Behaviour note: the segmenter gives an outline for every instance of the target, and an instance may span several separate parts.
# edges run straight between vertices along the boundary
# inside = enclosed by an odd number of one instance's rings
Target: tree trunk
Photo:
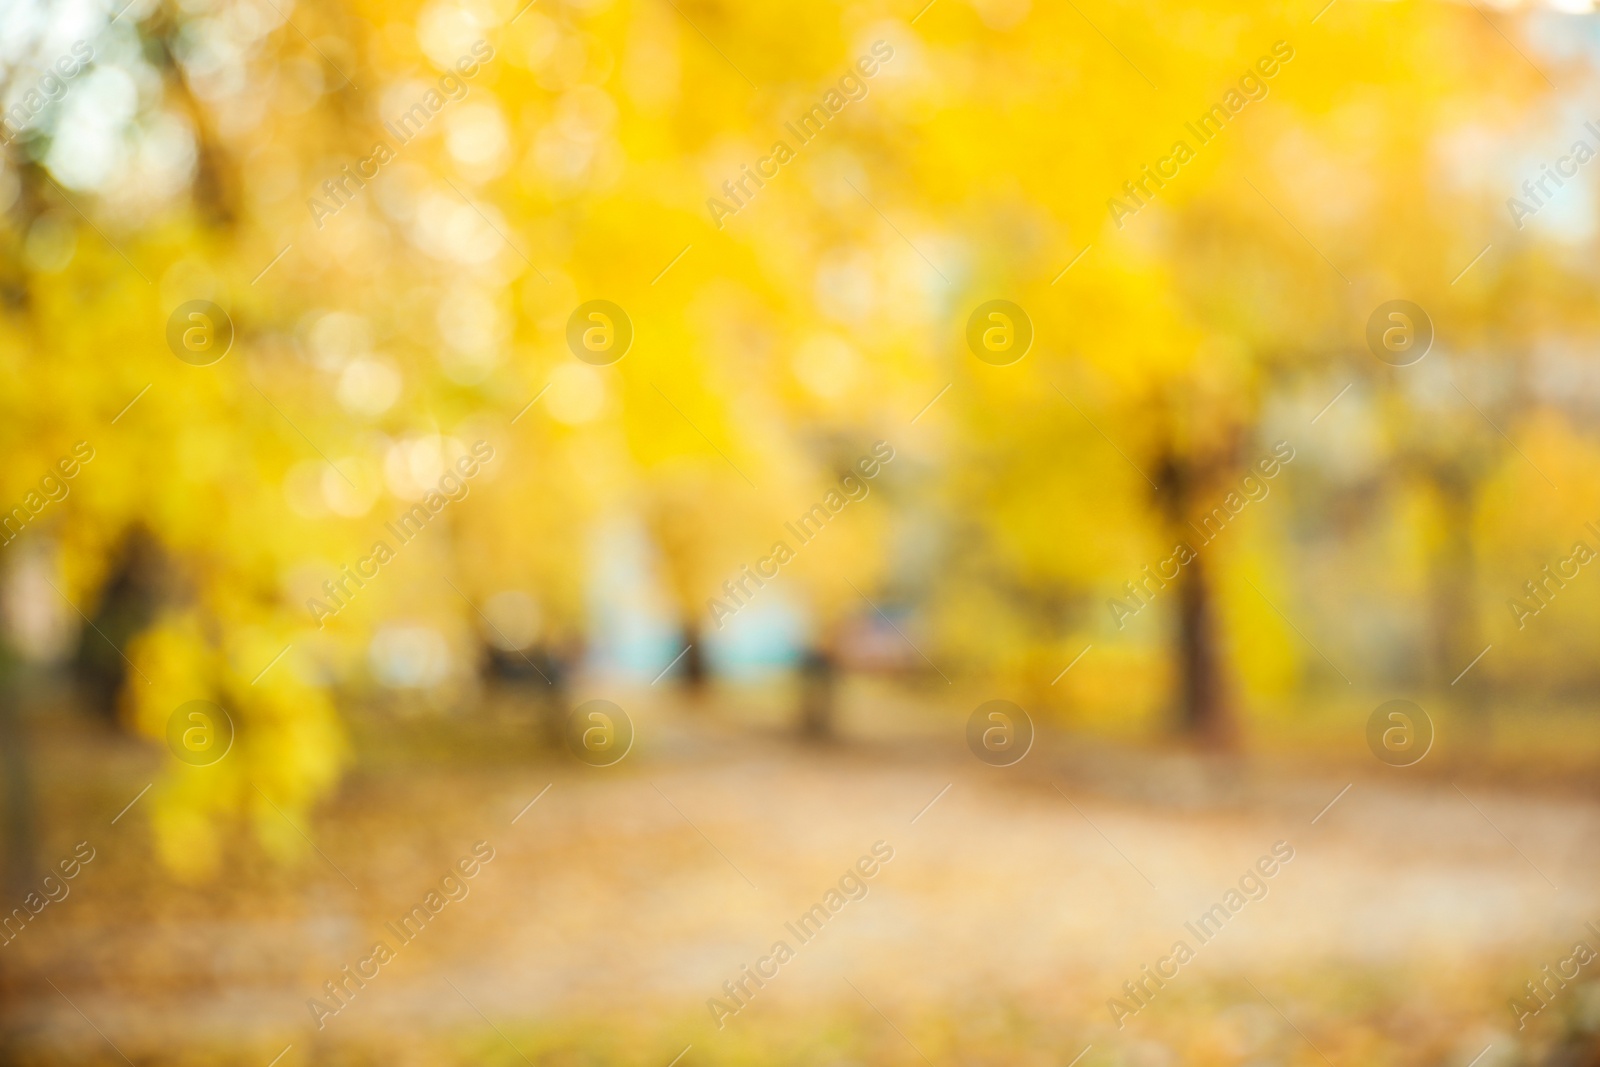
[[[0,773],[4,774],[5,831],[4,884],[9,897],[19,898],[34,889],[36,851],[34,798],[27,749],[26,731],[22,721],[12,664],[0,664]]]
[[[1482,649],[1474,600],[1475,562],[1470,531],[1473,511],[1472,488],[1467,480],[1451,472],[1439,472],[1434,479],[1439,496],[1442,528],[1439,547],[1431,562],[1431,655],[1435,685],[1445,691]],[[1453,693],[1467,712],[1482,711],[1484,689],[1469,673]]]
[[[799,681],[800,724],[802,736],[807,740],[822,741],[832,739],[835,730],[836,695],[838,671],[837,664],[830,652],[814,647],[807,650],[801,663]]]
[[[1222,668],[1214,592],[1204,559],[1197,555],[1185,568],[1178,584],[1178,615],[1175,639],[1178,668],[1180,722],[1183,732],[1207,743],[1225,743],[1232,738],[1232,725],[1223,690]]]
[[[166,563],[162,553],[147,533],[137,528],[125,536],[88,627],[81,629],[74,661],[74,673],[79,695],[88,709],[112,728],[125,729],[118,716],[117,699],[127,678],[128,666],[120,650],[153,621],[162,598],[161,589]]]
[[[683,657],[682,670],[683,685],[697,696],[704,691],[709,679],[709,668],[704,649],[703,629],[697,615],[686,615],[680,621],[681,631],[689,648]]]
[[[1176,696],[1179,732],[1207,744],[1228,746],[1235,738],[1235,726],[1226,688],[1220,645],[1220,627],[1208,559],[1200,554],[1206,546],[1192,545],[1189,520],[1196,496],[1216,480],[1207,476],[1215,467],[1179,454],[1169,447],[1158,464],[1156,500],[1175,542],[1190,544],[1195,553],[1176,579],[1177,617],[1173,637],[1178,689]]]

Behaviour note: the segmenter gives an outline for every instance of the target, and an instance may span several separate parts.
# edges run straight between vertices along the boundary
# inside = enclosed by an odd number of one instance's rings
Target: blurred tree
[[[218,865],[225,820],[248,821],[269,850],[293,853],[273,804],[299,819],[334,789],[346,752],[335,708],[369,699],[379,686],[444,685],[481,661],[482,620],[503,593],[534,604],[530,632],[495,653],[502,665],[577,663],[589,634],[596,529],[624,517],[651,531],[696,683],[705,676],[712,600],[881,439],[897,454],[765,590],[805,615],[801,729],[830,733],[853,620],[893,615],[930,672],[1069,704],[1106,726],[1138,720],[1164,698],[1177,725],[1207,739],[1233,736],[1262,677],[1322,678],[1303,644],[1257,639],[1276,620],[1246,577],[1293,574],[1297,599],[1327,595],[1303,579],[1291,536],[1249,537],[1249,522],[1289,531],[1289,491],[1208,546],[1127,625],[1105,609],[1280,437],[1312,439],[1330,424],[1284,419],[1290,392],[1370,363],[1360,339],[1370,308],[1401,293],[1435,310],[1440,336],[1475,336],[1503,363],[1510,336],[1594,332],[1587,263],[1556,252],[1508,252],[1451,281],[1482,245],[1460,220],[1499,218],[1503,193],[1492,146],[1553,103],[1543,82],[1474,11],[1416,4],[1306,11],[1225,4],[1117,9],[1090,23],[1073,5],[939,4],[917,15],[872,3],[795,15],[785,7],[440,0],[292,8],[219,0],[33,21],[0,80],[10,109],[79,37],[96,56],[6,144],[0,179],[0,380],[9,404],[0,503],[22,501],[77,440],[91,440],[98,455],[21,536],[59,542],[60,594],[107,632],[107,649],[83,637],[81,668],[153,740],[183,701],[213,698],[237,715],[239,750],[212,775],[169,778],[150,806],[164,857],[194,878]],[[1436,508],[1435,674],[1476,645],[1468,567],[1506,468],[1456,440],[1465,418],[1409,426],[1411,402],[1385,393],[1389,491]],[[1032,351],[1007,368],[980,363],[961,343],[970,309],[997,295],[1021,303],[1037,327]],[[450,468],[480,439],[497,455],[372,577],[347,577],[401,514],[445,489]],[[169,315],[196,298],[222,305],[236,332],[225,359],[193,367],[166,348]],[[624,307],[636,336],[620,362],[595,367],[567,349],[568,316],[596,297]],[[1144,177],[1207,108],[1233,97],[1226,126],[1160,182]],[[446,649],[436,678],[387,641],[397,629]],[[1541,401],[1512,389],[1495,422],[1533,418]],[[1527,549],[1546,533],[1502,522],[1492,536]],[[713,220],[705,202],[738,182],[738,212]],[[790,125],[820,101],[829,121],[802,140]],[[1348,634],[1360,619],[1324,609],[1313,628]],[[1091,643],[1096,650],[1058,690],[1059,668]],[[340,586],[331,618],[306,607]],[[1110,207],[1145,182],[1131,217]]]

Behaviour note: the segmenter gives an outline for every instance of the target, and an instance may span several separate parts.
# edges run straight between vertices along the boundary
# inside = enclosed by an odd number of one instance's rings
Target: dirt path
[[[1413,974],[1417,997],[1456,998],[1450,1009],[1476,1026],[1464,1045],[1509,1028],[1509,987],[1562,956],[1600,911],[1595,892],[1600,805],[1370,778],[1275,779],[1244,768],[1210,769],[1180,757],[1070,759],[1046,746],[1018,769],[990,769],[944,744],[804,750],[787,743],[675,728],[614,769],[561,763],[358,776],[311,831],[329,862],[311,856],[296,875],[263,878],[242,903],[213,907],[219,894],[175,888],[131,849],[113,852],[7,953],[62,989],[18,978],[5,1018],[41,1047],[103,1049],[84,1016],[128,1052],[220,1043],[275,1051],[287,1043],[463,1029],[563,1019],[667,1020],[716,1041],[706,1001],[783,939],[795,954],[727,1025],[755,1036],[767,1021],[869,1002],[887,1019],[918,1020],[938,1006],[1014,1003],[1055,1022],[1065,1042],[1127,1043],[1179,1024],[1176,1005],[1202,990],[1250,979],[1266,993],[1322,973]],[[1111,1026],[1106,1002],[1184,939],[1196,954],[1126,1032]],[[387,929],[482,840],[495,854],[410,944]],[[382,939],[395,954],[318,1034],[306,1001]],[[894,853],[808,942],[787,930],[880,841]],[[1275,870],[1204,943],[1191,926],[1278,845]],[[131,874],[140,899],[96,892]]]

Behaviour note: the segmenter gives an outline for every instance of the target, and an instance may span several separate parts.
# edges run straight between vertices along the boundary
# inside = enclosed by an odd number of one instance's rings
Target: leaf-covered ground
[[[729,707],[694,712],[641,697],[638,747],[617,766],[598,770],[542,751],[514,708],[493,719],[361,719],[356,773],[308,826],[297,863],[276,866],[240,831],[216,880],[182,886],[156,866],[141,805],[109,821],[164,766],[153,752],[75,722],[34,733],[45,862],[88,839],[96,856],[1,954],[8,1050],[15,1063],[266,1064],[290,1045],[279,1064],[669,1064],[772,1064],[1068,1064],[1088,1046],[1081,1064],[1452,1064],[1568,1063],[1600,1006],[1587,969],[1519,1032],[1507,1000],[1593,933],[1600,805],[1574,788],[1507,786],[1488,776],[1403,774],[1381,766],[1137,751],[1047,731],[1021,765],[991,769],[966,753],[957,722],[806,748],[766,725],[737,724]],[[707,1005],[782,940],[795,951],[719,1030]],[[1194,954],[1119,1030],[1107,1006],[1183,940]],[[1204,943],[1190,928],[1275,847],[1294,858],[1244,885],[1250,898]],[[380,941],[393,952],[333,1015],[307,1007]],[[872,877],[848,880],[821,930],[802,943],[789,928],[880,843]],[[453,896],[410,943],[388,928],[431,891]],[[445,881],[480,841],[475,875]]]

